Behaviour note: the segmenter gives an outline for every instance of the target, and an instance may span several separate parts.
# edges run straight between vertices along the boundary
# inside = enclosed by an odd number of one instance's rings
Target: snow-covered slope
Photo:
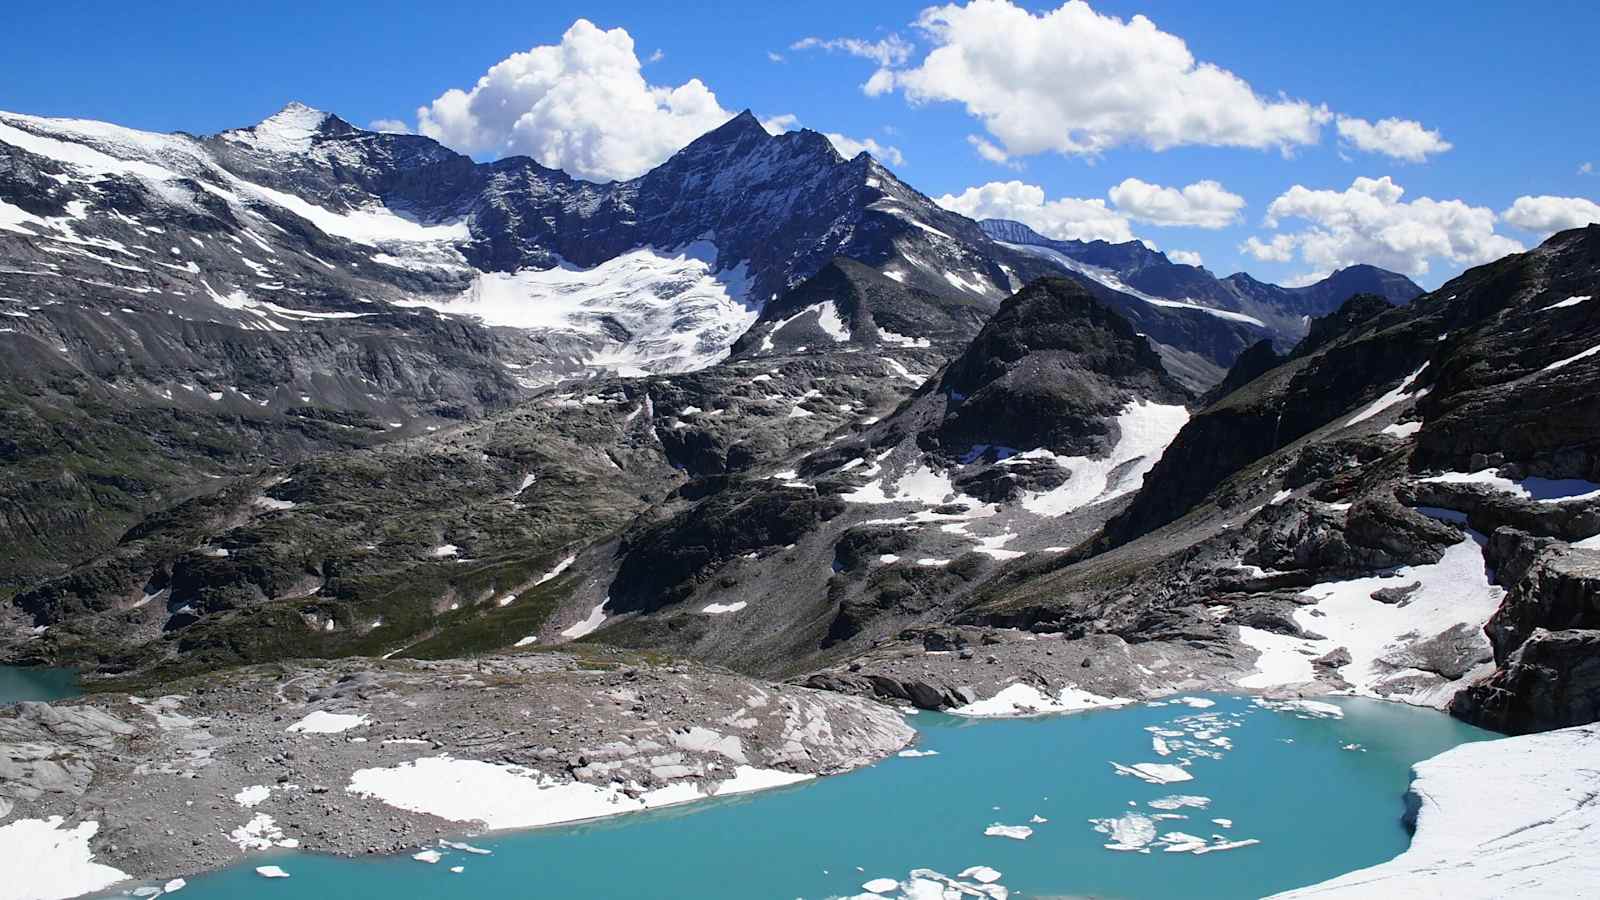
[[[1415,811],[1415,834],[1410,847],[1395,859],[1312,886],[1274,895],[1278,898],[1437,898],[1441,900],[1472,900],[1476,898],[1566,898],[1582,896],[1600,882],[1600,857],[1595,854],[1595,838],[1600,828],[1600,725],[1587,725],[1547,733],[1465,744],[1416,765],[1408,802]]]

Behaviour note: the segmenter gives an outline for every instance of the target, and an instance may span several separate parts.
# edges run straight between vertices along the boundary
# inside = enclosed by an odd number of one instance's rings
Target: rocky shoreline
[[[779,785],[865,766],[906,746],[915,734],[894,709],[871,701],[596,648],[586,653],[539,653],[451,662],[348,660],[258,666],[167,685],[163,697],[104,693],[57,703],[23,703],[0,711],[0,835],[21,840],[24,831],[47,833],[53,849],[81,857],[83,879],[47,895],[66,898],[128,879],[151,881],[211,870],[243,861],[254,851],[288,848],[347,856],[412,852],[448,837],[470,837],[488,830],[578,820]],[[507,822],[491,809],[509,786],[534,818]],[[33,896],[24,873],[1,879],[0,897]]]

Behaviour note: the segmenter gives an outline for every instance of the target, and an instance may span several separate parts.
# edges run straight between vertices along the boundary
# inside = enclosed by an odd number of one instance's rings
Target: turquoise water
[[[286,852],[253,856],[247,865],[192,879],[184,898],[283,899],[294,897],[441,898],[603,897],[624,900],[666,898],[826,898],[856,894],[871,877],[905,878],[918,867],[953,875],[975,864],[999,869],[1013,896],[1242,898],[1307,884],[1393,857],[1410,841],[1400,823],[1411,764],[1450,747],[1494,736],[1434,712],[1372,701],[1342,699],[1343,719],[1314,718],[1255,706],[1248,699],[1214,696],[1215,707],[1143,706],[1030,720],[973,721],[926,713],[915,716],[921,749],[938,751],[937,757],[897,758],[851,774],[775,791],[574,826],[472,839],[489,857],[451,850],[434,866],[405,857],[350,860]],[[1210,797],[1208,809],[1180,808],[1159,829],[1261,841],[1258,845],[1207,854],[1112,852],[1087,820],[1120,816],[1173,793]],[[1191,754],[1193,781],[1160,786],[1116,773],[1110,763],[1171,762]],[[1154,753],[1149,727],[1184,732],[1190,746],[1210,747],[1215,758],[1180,749],[1167,758]],[[1046,818],[1025,841],[983,835],[990,823],[1027,824],[1034,815]],[[271,863],[288,870],[290,879],[262,879],[252,867]],[[1219,735],[1233,744],[1226,752],[1205,740]],[[1214,816],[1234,820],[1231,829],[1213,824]]]
[[[8,667],[0,666],[0,706],[26,700],[50,701],[79,695],[76,672],[65,669],[40,669]]]

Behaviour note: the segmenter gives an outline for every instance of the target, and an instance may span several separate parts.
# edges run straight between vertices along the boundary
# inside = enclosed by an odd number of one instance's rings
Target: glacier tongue
[[[597,350],[587,364],[621,371],[678,372],[701,369],[726,357],[733,342],[756,321],[760,304],[750,298],[746,263],[717,270],[718,249],[710,241],[700,240],[674,250],[636,249],[587,269],[564,263],[551,269],[479,274],[469,289],[453,299],[420,298],[402,305],[429,307],[450,315],[472,316],[489,325],[540,331],[567,332],[596,338]]]

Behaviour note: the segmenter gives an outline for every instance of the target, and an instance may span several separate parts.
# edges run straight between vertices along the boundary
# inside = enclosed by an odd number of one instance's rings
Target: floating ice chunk
[[[256,873],[261,876],[267,878],[287,878],[291,875],[280,867],[276,865],[268,865],[255,868]]]
[[[462,842],[457,842],[446,840],[439,840],[440,846],[476,855],[492,855],[492,851]]]
[[[1017,840],[1026,840],[1032,835],[1033,830],[1030,826],[1012,825],[1005,825],[996,823],[987,827],[983,833],[987,836],[997,836]]]
[[[1128,766],[1113,762],[1111,764],[1118,774],[1131,775],[1152,784],[1160,785],[1189,781],[1194,777],[1180,765],[1160,763],[1140,763]]]
[[[935,756],[939,755],[938,751],[930,750],[908,749],[897,752],[897,756],[907,758],[919,758]]]
[[[863,889],[870,892],[881,894],[899,889],[899,883],[896,879],[884,877],[872,879],[862,884]]]
[[[1215,701],[1205,698],[1189,696],[1185,696],[1178,699],[1178,701],[1192,708],[1201,709],[1211,708],[1215,706]]]
[[[1343,718],[1344,712],[1338,705],[1328,702],[1303,699],[1285,699],[1255,698],[1251,702],[1258,707],[1306,715],[1312,717],[1338,719]]]
[[[436,864],[443,858],[443,854],[439,851],[431,848],[422,850],[412,855],[412,859],[429,864]]]
[[[1205,809],[1211,804],[1211,798],[1197,795],[1172,795],[1148,802],[1148,806],[1156,809],[1171,810],[1182,808],[1192,808]]]
[[[961,878],[969,878],[980,883],[989,884],[999,880],[1002,876],[1001,872],[988,866],[978,865],[964,870],[957,875]]]
[[[1089,819],[1095,830],[1110,837],[1112,842],[1103,845],[1108,849],[1123,851],[1145,851],[1149,844],[1155,840],[1157,831],[1154,820],[1142,814],[1129,812],[1118,818]]]
[[[1219,841],[1191,851],[1196,855],[1203,855],[1207,853],[1230,850],[1260,844],[1260,839],[1243,839],[1232,841]]]

